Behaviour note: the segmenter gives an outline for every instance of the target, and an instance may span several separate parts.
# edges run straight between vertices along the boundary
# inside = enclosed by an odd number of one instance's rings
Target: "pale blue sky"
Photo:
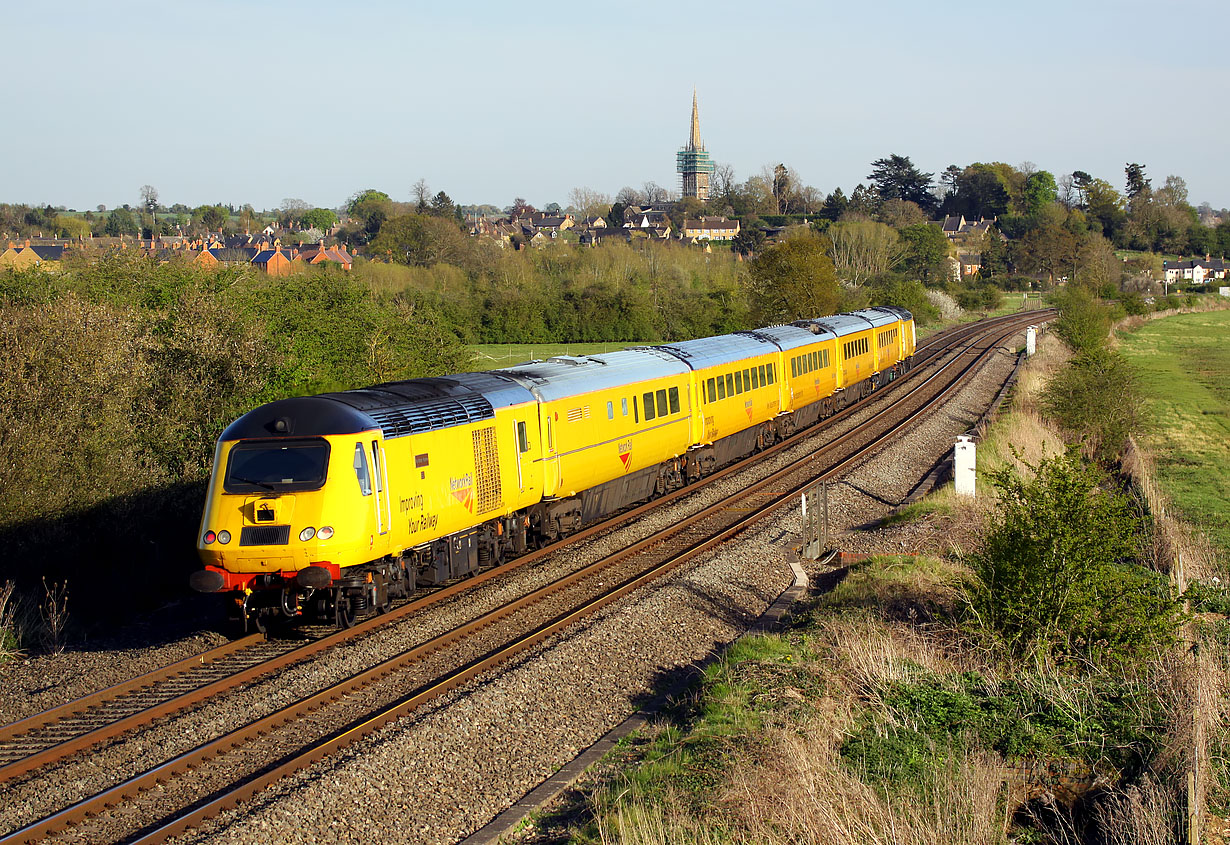
[[[905,2],[516,3],[326,2],[62,2],[8,7],[0,19],[10,119],[0,130],[0,202],[52,203],[81,209],[138,202],[140,186],[152,183],[166,204],[243,203],[270,209],[289,196],[333,208],[357,190],[374,186],[403,201],[419,177],[460,203],[561,202],[576,185],[610,193],[651,180],[675,189],[674,153],[686,140],[693,85],[699,92],[702,135],[715,161],[733,165],[740,180],[780,161],[824,192],[865,181],[872,160],[893,153],[907,155],[926,172],[978,161],[1032,162],[1058,175],[1080,168],[1123,188],[1125,162],[1142,162],[1156,187],[1172,172],[1187,179],[1191,202],[1230,207],[1230,172],[1227,168],[1230,6],[1222,0],[939,3]]]

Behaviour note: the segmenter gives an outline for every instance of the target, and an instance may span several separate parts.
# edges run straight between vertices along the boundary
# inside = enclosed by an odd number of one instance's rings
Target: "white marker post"
[[[954,485],[957,494],[972,497],[976,497],[976,447],[973,438],[966,436],[958,436],[954,448]]]
[[[1027,327],[1026,348],[1027,356],[1032,357],[1036,352],[1036,346],[1037,326],[1032,325]]]

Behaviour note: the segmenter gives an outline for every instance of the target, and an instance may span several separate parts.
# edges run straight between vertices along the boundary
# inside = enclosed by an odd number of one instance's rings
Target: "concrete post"
[[[1027,355],[1031,357],[1036,353],[1036,344],[1037,326],[1031,326],[1033,325],[1027,327],[1026,348]]]
[[[954,451],[954,485],[957,494],[976,497],[976,447],[973,438],[966,436],[958,436],[956,440]]]

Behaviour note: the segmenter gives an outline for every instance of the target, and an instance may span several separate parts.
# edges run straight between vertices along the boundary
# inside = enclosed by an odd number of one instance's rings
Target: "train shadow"
[[[224,623],[224,610],[208,597],[193,593],[187,586],[188,575],[200,566],[195,550],[195,538],[206,488],[203,481],[150,488],[55,518],[33,520],[0,529],[0,585],[9,580],[15,584],[17,600],[16,619],[27,651],[37,651],[46,634],[44,606],[48,587],[67,589],[67,625],[64,638],[71,649],[98,650],[164,643],[205,627],[219,629]]]

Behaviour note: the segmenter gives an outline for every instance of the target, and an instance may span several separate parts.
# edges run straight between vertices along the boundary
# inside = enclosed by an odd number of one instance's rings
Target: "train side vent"
[[[503,507],[496,431],[494,427],[473,430],[472,435],[475,469],[476,513],[484,513]]]
[[[290,533],[290,525],[276,525],[274,526],[246,526],[242,528],[240,538],[240,546],[271,545],[288,545]]]

